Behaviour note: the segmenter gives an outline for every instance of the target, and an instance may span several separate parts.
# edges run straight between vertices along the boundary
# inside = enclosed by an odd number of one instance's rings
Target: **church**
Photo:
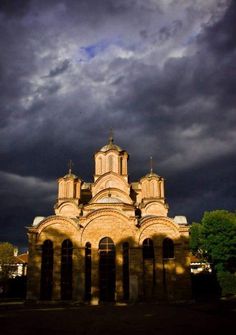
[[[32,226],[28,227],[29,255],[27,282],[27,299],[33,301],[71,301],[80,303],[84,302],[95,304],[106,302],[167,301],[191,299],[191,294],[189,242],[189,228],[186,218],[182,216],[168,217],[168,205],[166,201],[164,179],[152,170],[135,182],[129,182],[128,167],[129,154],[119,146],[114,143],[113,136],[110,136],[108,143],[94,154],[95,168],[93,182],[86,182],[74,174],[71,168],[65,176],[58,179],[58,195],[53,215],[46,217],[35,217]]]

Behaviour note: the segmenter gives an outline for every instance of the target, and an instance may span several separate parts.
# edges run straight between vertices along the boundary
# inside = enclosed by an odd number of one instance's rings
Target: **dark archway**
[[[53,244],[51,240],[45,240],[42,246],[42,252],[41,269],[41,273],[40,294],[40,299],[43,300],[51,300],[52,298],[53,278]]]
[[[113,242],[109,237],[102,238],[99,244],[99,252],[100,256],[99,263],[99,271],[100,301],[114,301],[115,297],[115,281],[116,277],[115,256],[115,246]]]
[[[91,297],[91,243],[87,242],[85,246],[85,299],[86,301],[90,301]]]
[[[173,241],[169,238],[165,238],[163,241],[163,258],[165,259],[174,258],[174,245]]]
[[[164,292],[167,298],[168,298],[170,292],[171,276],[172,271],[170,265],[171,267],[171,262],[173,262],[174,254],[174,244],[173,240],[169,238],[165,238],[163,241],[162,247],[163,265],[163,286]]]
[[[61,251],[61,299],[64,300],[68,300],[72,299],[72,260],[73,246],[72,242],[68,239],[67,239],[63,241]]]

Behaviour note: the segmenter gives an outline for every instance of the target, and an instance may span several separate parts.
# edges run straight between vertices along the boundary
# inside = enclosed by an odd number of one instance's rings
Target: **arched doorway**
[[[99,263],[99,276],[100,296],[100,301],[114,301],[115,297],[115,246],[113,242],[109,237],[102,238],[99,244],[99,252],[100,256]]]

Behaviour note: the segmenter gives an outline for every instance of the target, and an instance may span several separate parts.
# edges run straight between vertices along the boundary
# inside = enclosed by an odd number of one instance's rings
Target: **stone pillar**
[[[115,297],[115,301],[122,301],[123,299],[124,294],[123,293],[123,250],[122,245],[118,245],[116,248],[116,284]]]
[[[142,252],[142,248],[136,247],[131,247],[130,250],[130,290],[129,288],[130,296],[130,301],[136,301],[143,297],[143,279]]]
[[[58,246],[55,242],[54,250],[54,254],[53,261],[54,259],[53,266],[53,285],[52,296],[52,300],[61,300],[61,247],[60,243]]]
[[[84,301],[85,287],[85,252],[84,248],[79,248],[75,247],[73,250],[73,274],[72,278],[73,282],[73,286],[72,299],[75,301],[81,302]]]
[[[91,259],[92,257],[91,264],[92,268],[91,275],[91,304],[93,305],[97,305],[99,302],[99,256],[98,249],[96,249],[92,248],[91,253]]]
[[[172,300],[175,299],[175,288],[176,284],[175,283],[176,279],[175,270],[175,260],[173,259],[167,259],[163,261],[163,271],[165,271],[165,281],[164,285],[166,285],[165,290],[166,288],[166,296],[168,300]]]
[[[188,242],[183,241],[183,243],[177,245],[175,249],[176,269],[176,299],[183,300],[187,300],[191,299],[192,295],[191,284],[190,261],[189,249]]]
[[[165,295],[163,283],[163,268],[162,251],[162,247],[163,246],[159,245],[154,249],[155,253],[155,293],[154,293],[156,301],[157,300],[163,300],[165,297]]]
[[[27,271],[27,295],[26,299],[29,300],[39,300],[40,298],[40,290],[41,270],[41,263],[42,255],[41,257],[42,251],[41,246],[37,246],[37,233],[31,232],[28,233],[29,245],[29,255]]]

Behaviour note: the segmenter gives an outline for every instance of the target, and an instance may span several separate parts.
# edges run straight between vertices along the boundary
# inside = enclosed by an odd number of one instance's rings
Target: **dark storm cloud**
[[[190,220],[198,220],[204,210],[219,207],[233,209],[235,196],[235,163],[234,154],[236,142],[235,127],[236,120],[235,105],[235,1],[182,1],[181,7],[178,1],[103,1],[102,7],[99,1],[32,1],[24,3],[20,10],[14,1],[10,7],[6,3],[0,9],[0,27],[2,31],[0,61],[0,106],[1,118],[0,129],[1,179],[4,198],[2,206],[0,240],[8,239],[20,245],[25,244],[26,236],[23,227],[31,224],[35,215],[48,215],[56,197],[56,179],[67,172],[67,163],[70,158],[74,161],[74,172],[87,181],[93,180],[93,153],[107,141],[110,126],[114,128],[115,142],[130,152],[129,172],[132,180],[137,180],[149,170],[149,155],[154,156],[154,165],[156,172],[166,178],[167,192],[171,215],[186,214]]]
[[[206,42],[206,44],[210,46],[214,52],[220,56],[225,55],[234,51],[236,47],[236,41],[235,37],[236,33],[236,24],[235,26],[236,18],[236,1],[231,1],[230,5],[223,19],[207,28],[202,40]]]
[[[50,71],[48,77],[53,77],[57,76],[61,74],[67,70],[70,64],[70,61],[66,59],[66,60],[63,61],[60,65],[55,68],[51,70]]]
[[[21,16],[25,14],[29,8],[30,0],[21,0],[19,4],[19,0],[1,0],[0,5],[0,14],[1,12],[8,16]]]

